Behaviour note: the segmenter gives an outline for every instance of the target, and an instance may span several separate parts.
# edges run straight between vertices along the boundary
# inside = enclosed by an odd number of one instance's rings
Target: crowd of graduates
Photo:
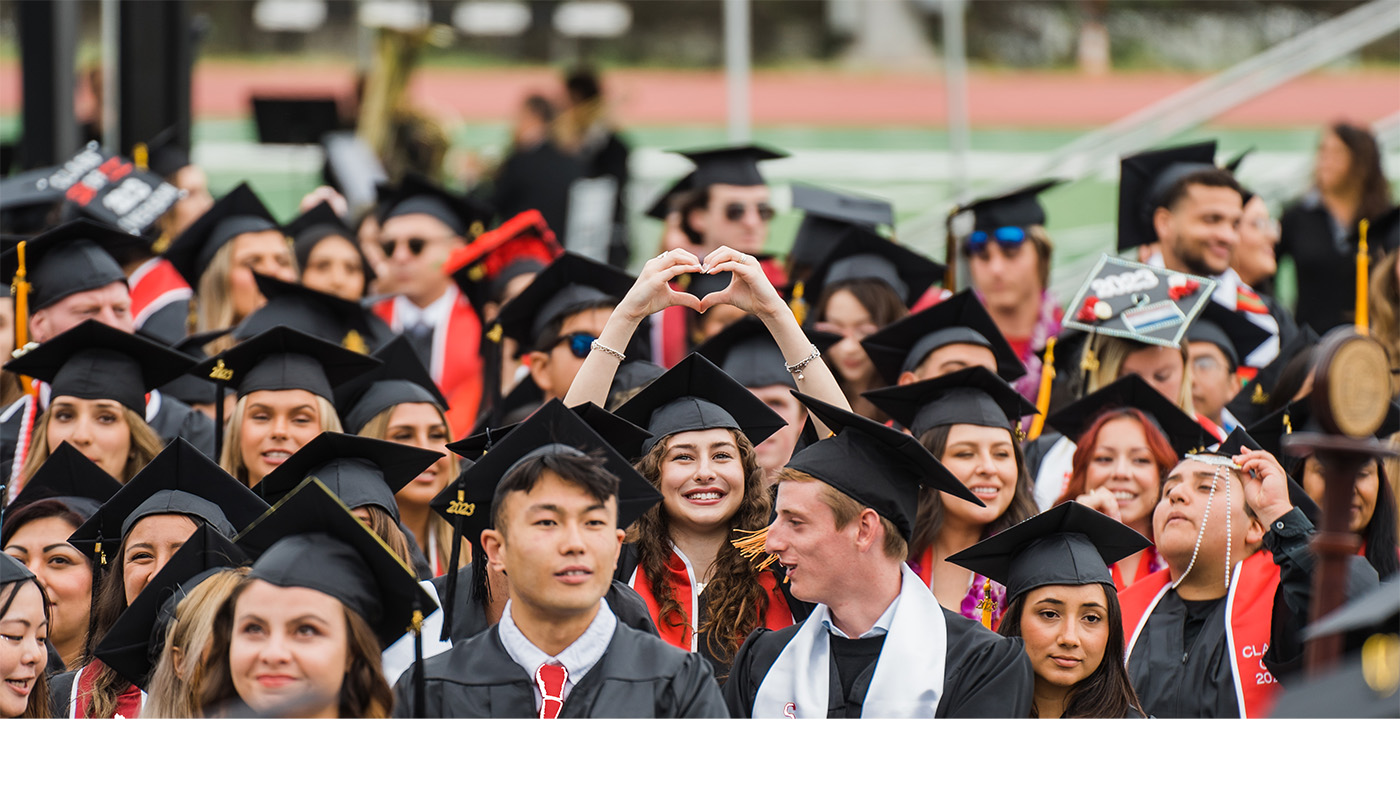
[[[792,205],[805,213],[792,249],[775,255],[766,247],[774,203],[760,163],[786,154],[759,145],[684,151],[695,167],[646,211],[664,224],[662,247],[636,274],[568,251],[538,209],[510,214],[415,175],[380,187],[373,211],[355,217],[329,188],[309,194],[295,220],[279,224],[248,183],[213,200],[198,167],[173,146],[154,144],[125,159],[90,147],[68,164],[1,184],[6,356],[0,391],[0,679],[0,718],[394,717],[1135,718],[1398,715],[1397,465],[1379,458],[1364,461],[1353,485],[1343,612],[1316,620],[1314,551],[1329,470],[1326,457],[1286,451],[1291,435],[1325,430],[1312,393],[1320,334],[1363,328],[1387,359],[1363,385],[1390,391],[1374,442],[1395,444],[1400,426],[1400,212],[1391,203],[1372,136],[1342,123],[1323,132],[1313,189],[1277,221],[1210,142],[1146,151],[1121,160],[1116,243],[1064,304],[1048,288],[1055,253],[1040,196],[1059,182],[1045,181],[964,203],[948,223],[970,279],[952,292],[948,266],[893,240],[894,206],[877,199],[794,183]],[[1340,633],[1342,656],[1325,676],[1302,669],[1309,639]],[[1280,253],[1293,260],[1302,294],[1293,312],[1270,295]],[[158,211],[100,197],[135,192]]]

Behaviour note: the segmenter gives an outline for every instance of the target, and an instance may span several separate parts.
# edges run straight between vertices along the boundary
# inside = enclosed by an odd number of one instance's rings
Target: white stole
[[[440,641],[443,618],[441,606],[436,587],[431,581],[421,581],[420,584],[434,601],[439,603],[439,608],[435,610],[424,619],[421,631],[423,654],[425,660],[433,656],[451,649],[453,643]],[[414,636],[410,631],[383,651],[382,656],[382,670],[386,679],[391,686],[397,681],[398,677],[414,663]]]
[[[902,584],[895,611],[862,707],[862,718],[934,718],[943,688],[947,647],[946,621],[936,597],[906,565],[901,564]],[[829,614],[827,606],[818,604],[776,660],[759,687],[752,712],[752,718],[827,718],[830,684],[830,636],[820,621]]]

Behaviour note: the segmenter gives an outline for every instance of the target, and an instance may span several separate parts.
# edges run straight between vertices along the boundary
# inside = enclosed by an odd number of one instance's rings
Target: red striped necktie
[[[563,691],[567,677],[567,671],[563,665],[546,663],[541,665],[537,670],[535,676],[536,683],[542,695],[542,701],[539,713],[541,719],[553,719],[557,718],[562,708],[563,698]]]

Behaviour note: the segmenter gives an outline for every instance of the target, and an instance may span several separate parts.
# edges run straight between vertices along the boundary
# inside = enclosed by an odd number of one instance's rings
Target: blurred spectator
[[[1392,251],[1372,268],[1369,283],[1369,318],[1371,334],[1386,347],[1395,381],[1394,391],[1400,391],[1400,251]]]
[[[567,225],[569,188],[583,173],[583,167],[578,159],[560,149],[553,140],[552,129],[556,115],[555,107],[544,96],[533,94],[524,99],[516,118],[511,151],[499,168],[494,184],[493,201],[498,219],[505,219],[531,209],[539,210],[551,229],[561,236],[565,235]]]
[[[567,106],[559,116],[556,128],[561,148],[577,157],[583,166],[582,176],[588,178],[611,178],[617,186],[607,263],[625,269],[630,257],[626,196],[630,179],[628,165],[629,147],[616,130],[609,116],[598,76],[589,69],[579,69],[566,76]],[[555,232],[562,232],[567,228],[555,225]]]
[[[1279,241],[1280,233],[1279,222],[1272,217],[1262,197],[1254,194],[1245,204],[1239,230],[1239,240],[1232,252],[1230,264],[1244,284],[1256,290],[1263,284],[1270,281],[1277,271],[1277,261],[1275,246]]]

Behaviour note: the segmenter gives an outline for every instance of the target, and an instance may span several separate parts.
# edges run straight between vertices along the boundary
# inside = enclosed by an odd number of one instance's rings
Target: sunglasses
[[[384,254],[387,258],[393,256],[399,244],[406,243],[411,255],[416,256],[420,254],[428,244],[439,239],[434,239],[418,237],[409,237],[384,241],[380,244]]]
[[[725,206],[725,217],[730,221],[734,222],[741,221],[747,213],[751,205],[742,203],[731,203]],[[769,203],[760,203],[751,206],[756,208],[760,219],[765,222],[771,221],[775,214],[774,208]]]
[[[989,234],[985,231],[976,231],[970,234],[965,242],[964,249],[968,257],[980,257],[985,255],[990,242],[994,240],[1007,255],[1014,255],[1027,238],[1027,233],[1023,227],[999,227]]]
[[[576,332],[562,336],[551,346],[551,350],[561,344],[567,342],[571,353],[578,359],[586,359],[591,351],[592,343],[597,339],[595,335],[584,332]]]

